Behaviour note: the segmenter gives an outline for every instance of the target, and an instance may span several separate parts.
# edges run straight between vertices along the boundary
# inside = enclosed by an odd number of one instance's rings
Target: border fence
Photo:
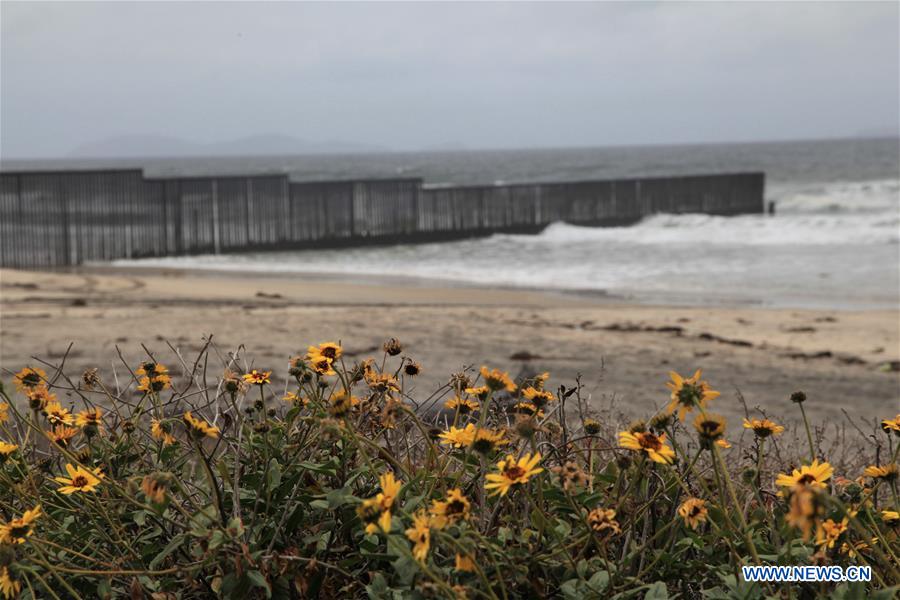
[[[0,173],[0,266],[25,269],[62,267],[94,261],[163,256],[442,240],[504,232],[536,232],[554,221],[588,225],[618,225],[632,223],[654,213],[705,213],[717,215],[760,213],[764,210],[764,173],[744,173],[571,182],[449,187],[428,187],[420,178],[302,182],[291,181],[287,175],[259,175],[147,178],[141,169],[82,171],[28,171]]]

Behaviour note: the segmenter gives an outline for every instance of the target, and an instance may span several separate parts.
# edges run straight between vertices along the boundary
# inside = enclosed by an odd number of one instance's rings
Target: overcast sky
[[[270,132],[314,140],[342,140],[406,150],[455,142],[472,148],[586,146],[835,137],[898,130],[900,25],[897,3],[841,3],[439,4],[83,3],[3,3],[0,67],[0,150],[5,158],[65,155],[80,144],[123,134],[167,135],[205,143]]]

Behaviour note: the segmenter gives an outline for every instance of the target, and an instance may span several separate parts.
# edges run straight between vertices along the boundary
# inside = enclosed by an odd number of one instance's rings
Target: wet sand
[[[600,295],[557,294],[532,291],[442,286],[432,282],[374,279],[355,281],[325,277],[271,276],[153,269],[95,268],[63,273],[0,270],[0,366],[4,380],[24,364],[39,364],[32,356],[56,365],[66,354],[66,371],[75,374],[94,366],[111,381],[126,374],[116,349],[132,364],[143,358],[142,342],[178,374],[178,360],[167,341],[188,360],[210,334],[222,354],[242,347],[248,365],[274,370],[283,386],[288,357],[304,350],[308,344],[339,339],[354,358],[380,353],[381,342],[393,336],[403,341],[406,353],[424,365],[412,395],[424,397],[464,366],[487,364],[517,373],[522,369],[552,372],[551,384],[570,384],[579,373],[593,404],[636,417],[646,416],[668,399],[664,385],[670,368],[685,373],[702,366],[706,378],[723,393],[713,409],[733,419],[744,414],[735,392],[740,390],[751,409],[759,404],[771,415],[790,421],[797,413],[788,396],[800,388],[810,397],[805,407],[815,423],[844,421],[843,407],[856,419],[871,422],[900,411],[900,314],[895,310],[850,311],[636,305]]]

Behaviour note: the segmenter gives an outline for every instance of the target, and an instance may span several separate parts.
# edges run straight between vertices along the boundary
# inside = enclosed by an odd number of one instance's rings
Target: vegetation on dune
[[[892,597],[900,583],[900,510],[897,461],[900,450],[900,416],[885,419],[860,448],[862,465],[827,457],[823,442],[803,417],[802,444],[790,443],[784,427],[765,415],[750,415],[733,432],[712,409],[724,400],[699,371],[688,377],[670,373],[668,401],[656,416],[623,427],[591,410],[580,384],[551,386],[548,373],[519,377],[484,367],[453,374],[446,385],[417,402],[414,381],[423,368],[392,339],[378,359],[352,360],[337,342],[323,343],[290,360],[285,378],[220,352],[209,342],[190,363],[176,354],[171,371],[148,351],[145,363],[130,366],[127,382],[119,373],[102,376],[95,368],[71,378],[61,366],[33,365],[16,372],[0,401],[0,598],[339,598],[516,598],[520,597],[633,598]],[[742,580],[740,565],[870,565],[873,579],[867,583],[749,583]],[[799,392],[792,397],[801,412],[807,397]]]

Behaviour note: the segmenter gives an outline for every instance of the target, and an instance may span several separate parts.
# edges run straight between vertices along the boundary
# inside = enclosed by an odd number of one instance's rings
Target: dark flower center
[[[88,486],[88,482],[87,478],[81,475],[76,475],[72,480],[72,486],[80,488]]]

